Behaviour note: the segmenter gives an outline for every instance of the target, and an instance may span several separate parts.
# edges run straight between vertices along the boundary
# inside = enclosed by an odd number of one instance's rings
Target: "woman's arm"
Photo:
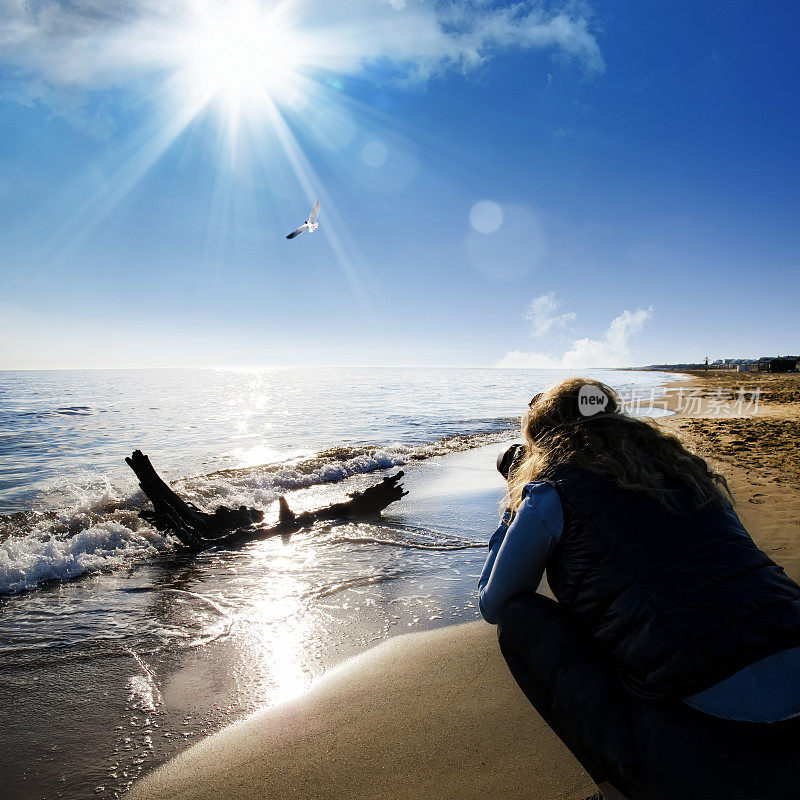
[[[496,624],[503,606],[512,596],[524,591],[535,591],[541,580],[552,549],[561,534],[563,526],[563,512],[558,494],[550,484],[533,482],[527,485],[523,491],[523,499],[513,520],[509,526],[506,517],[489,541],[489,554],[479,581],[479,607],[482,615],[487,622]]]

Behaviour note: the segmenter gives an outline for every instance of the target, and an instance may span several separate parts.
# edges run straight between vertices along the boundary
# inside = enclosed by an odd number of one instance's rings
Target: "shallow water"
[[[0,374],[0,500],[7,515],[0,517],[0,658],[0,774],[9,797],[117,797],[141,774],[200,738],[251,711],[292,697],[330,666],[390,635],[477,617],[473,596],[503,486],[493,466],[497,449],[514,433],[515,415],[534,393],[562,374],[490,370],[285,371],[260,373],[183,371]],[[143,500],[121,458],[139,446],[179,491],[205,506],[249,504],[276,513],[271,501],[284,492],[295,510],[320,507],[403,466],[410,495],[389,509],[382,523],[324,524],[290,537],[188,556],[137,516]],[[638,381],[645,394],[664,376],[645,373],[605,373],[598,376],[620,388]]]
[[[84,492],[100,492],[104,486],[131,488],[135,484],[121,457],[137,447],[148,453],[167,480],[232,468],[266,464],[285,464],[330,448],[359,445],[400,450],[443,439],[448,436],[497,431],[518,416],[531,396],[569,373],[556,370],[426,369],[280,369],[249,372],[218,370],[131,370],[0,372],[0,513],[27,509],[32,504],[53,507]],[[601,370],[594,374],[625,393],[635,386],[643,397],[666,378],[661,374]]]
[[[117,797],[145,770],[161,763],[194,741],[251,711],[285,700],[304,690],[321,672],[390,635],[477,617],[472,595],[485,554],[486,535],[495,525],[501,481],[492,474],[494,446],[446,457],[458,474],[459,460],[480,455],[481,480],[495,483],[459,502],[465,486],[434,485],[446,459],[434,459],[410,466],[405,485],[417,499],[412,507],[407,497],[380,523],[323,524],[282,541],[279,537],[238,548],[190,555],[167,549],[128,565],[7,597],[3,602],[0,644],[0,727],[4,732],[0,768],[11,797]],[[341,485],[311,488],[303,500],[318,506],[369,480],[358,476]]]

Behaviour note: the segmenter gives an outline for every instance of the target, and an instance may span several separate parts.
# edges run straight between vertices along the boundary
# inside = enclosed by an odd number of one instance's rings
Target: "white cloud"
[[[508,352],[500,361],[497,366],[511,368],[581,368],[625,366],[629,353],[629,340],[642,329],[646,321],[652,317],[653,307],[645,309],[640,308],[633,312],[626,310],[612,320],[601,339],[582,338],[574,340],[570,348],[559,357],[540,352],[524,352],[517,350]]]
[[[542,352],[524,352],[517,350],[510,351],[498,362],[497,367],[502,368],[521,368],[554,369],[563,367],[558,359]]]
[[[604,71],[603,57],[587,16],[569,10],[575,6],[565,0],[561,6],[532,0],[495,7],[481,0],[461,0],[445,3],[393,0],[301,0],[289,6],[274,5],[304,42],[307,63],[341,73],[359,73],[371,64],[386,65],[398,79],[423,81],[449,70],[468,72],[490,59],[498,51],[513,49],[544,49],[572,60],[589,73]],[[53,86],[91,90],[125,82],[169,67],[169,46],[198,18],[209,12],[219,14],[220,0],[38,0],[0,0],[0,63],[21,83],[37,78]],[[257,0],[230,0],[230,4],[253,2]]]
[[[576,319],[576,313],[566,312],[562,314],[555,314],[560,305],[555,296],[555,292],[551,291],[532,300],[525,312],[525,319],[530,322],[530,331],[533,336],[540,337],[547,333],[552,329],[562,327]]]

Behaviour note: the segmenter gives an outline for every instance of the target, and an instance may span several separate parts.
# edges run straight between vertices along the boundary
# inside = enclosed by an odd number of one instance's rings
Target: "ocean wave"
[[[355,544],[373,544],[389,546],[404,549],[412,549],[444,552],[478,548],[486,548],[485,542],[477,543],[435,544],[428,544],[398,539],[393,539],[382,537],[360,536],[341,536],[334,541],[339,542],[343,542]]]
[[[274,501],[280,494],[319,485],[337,483],[352,477],[406,465],[410,462],[424,460],[507,440],[515,431],[513,427],[514,420],[497,420],[492,430],[472,433],[451,435],[432,442],[414,445],[396,444],[379,446],[369,445],[345,445],[325,449],[311,456],[280,463],[218,471],[205,475],[182,479],[175,484],[179,491],[183,491],[198,505],[207,505],[210,501],[235,507],[242,505],[264,506]]]
[[[170,541],[138,517],[139,511],[147,501],[139,490],[129,493],[103,479],[83,485],[68,481],[52,486],[50,499],[41,503],[43,510],[31,510],[0,517],[0,595],[13,594],[32,589],[48,581],[65,581],[87,574],[111,569],[171,548]],[[281,494],[300,489],[339,482],[352,477],[403,466],[411,462],[445,455],[506,440],[511,432],[511,421],[496,420],[492,430],[474,433],[451,435],[433,442],[414,445],[395,444],[388,446],[346,445],[325,449],[313,455],[287,462],[220,471],[181,479],[172,483],[178,491],[209,512],[220,505],[268,508]],[[460,549],[471,545],[459,542],[404,541],[383,539],[373,543],[415,549]],[[367,543],[366,539],[353,538],[350,544]],[[58,501],[58,508],[51,508],[54,496]]]
[[[59,407],[55,409],[55,413],[70,416],[88,416],[94,413],[93,408],[86,406],[71,406],[69,407]]]
[[[103,408],[96,408],[89,406],[59,406],[51,408],[42,408],[31,410],[10,410],[6,409],[0,410],[0,418],[3,422],[12,424],[16,421],[28,421],[45,420],[60,416],[73,417],[84,417],[111,412],[120,414],[118,410]]]
[[[331,596],[345,590],[363,587],[399,579],[407,575],[407,570],[398,569],[385,569],[378,572],[372,572],[324,584],[312,590],[307,591],[303,596],[304,600],[312,599],[317,600]]]
[[[145,527],[136,532],[116,522],[107,521],[67,537],[52,533],[33,533],[23,536],[8,536],[0,545],[0,594],[13,594],[32,589],[45,582],[55,580],[67,580],[86,574],[114,568],[135,559],[147,557],[169,548],[167,540],[155,531]]]
[[[385,522],[379,526],[349,523],[336,526],[323,541],[328,545],[333,544],[378,545],[403,549],[445,552],[486,547],[485,541],[475,542],[437,529],[433,526],[424,528]]]

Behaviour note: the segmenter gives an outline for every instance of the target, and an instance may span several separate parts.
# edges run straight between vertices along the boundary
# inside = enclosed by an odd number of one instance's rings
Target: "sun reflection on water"
[[[257,569],[260,561],[264,564],[265,579],[257,596],[253,596],[249,606],[240,619],[246,632],[246,640],[243,644],[243,664],[250,673],[248,682],[255,681],[261,685],[265,705],[272,705],[292,699],[306,690],[314,676],[310,668],[312,642],[315,632],[307,602],[303,599],[311,586],[307,576],[314,573],[313,566],[317,558],[314,548],[305,548],[301,553],[289,543],[284,553],[276,557],[273,547],[259,548],[254,554],[253,568]]]

